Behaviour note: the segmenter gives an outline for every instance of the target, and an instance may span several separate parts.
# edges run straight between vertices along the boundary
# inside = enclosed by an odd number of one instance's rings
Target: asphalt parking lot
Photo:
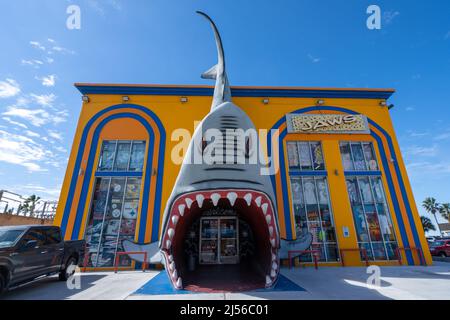
[[[367,287],[366,282],[370,275],[365,268],[348,267],[344,268],[320,268],[316,270],[310,268],[282,269],[282,275],[291,282],[302,287],[304,291],[290,291],[290,289],[274,291],[266,290],[241,293],[185,294],[175,294],[171,292],[156,294],[143,294],[139,289],[146,285],[151,287],[153,278],[158,275],[160,271],[148,271],[144,273],[140,271],[112,273],[99,272],[79,274],[79,280],[80,288],[68,289],[66,282],[59,282],[56,277],[45,278],[20,288],[8,292],[1,297],[5,300],[150,300],[178,299],[197,300],[202,299],[225,300],[256,299],[273,299],[304,300],[319,299],[370,300],[389,299],[416,300],[429,299],[450,300],[450,263],[436,262],[434,266],[428,267],[380,267],[380,287]]]

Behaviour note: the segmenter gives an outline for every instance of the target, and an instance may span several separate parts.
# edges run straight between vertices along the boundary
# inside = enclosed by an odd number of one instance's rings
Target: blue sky
[[[337,1],[257,1],[228,0],[224,1],[200,0],[196,1],[114,0],[22,0],[12,1],[0,0],[0,38],[2,42],[0,73],[0,188],[27,194],[35,193],[46,199],[57,199],[64,175],[81,105],[80,95],[73,86],[73,82],[186,84],[210,84],[198,76],[216,62],[215,49],[210,29],[194,12],[199,9],[211,14],[220,28],[226,51],[228,74],[232,85],[349,87],[391,87],[397,90],[390,102],[396,105],[391,112],[417,202],[421,202],[426,196],[433,196],[442,202],[450,202],[450,97],[450,1],[365,1],[359,0]],[[382,9],[382,30],[369,30],[366,26],[366,8],[373,3]],[[66,9],[73,3],[81,8],[81,30],[68,30]]]

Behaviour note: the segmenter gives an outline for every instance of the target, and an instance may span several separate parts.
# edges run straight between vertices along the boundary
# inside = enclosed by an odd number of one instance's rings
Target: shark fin
[[[217,70],[218,66],[216,65],[215,65],[208,70],[209,71],[204,72],[201,76],[202,79],[209,79],[216,80],[217,78]]]
[[[125,252],[147,252],[147,259],[146,263],[155,264],[162,262],[162,257],[159,250],[159,243],[157,242],[146,244],[138,244],[128,240],[124,240],[122,243]],[[143,263],[144,261],[144,254],[129,254],[128,256],[133,260]]]

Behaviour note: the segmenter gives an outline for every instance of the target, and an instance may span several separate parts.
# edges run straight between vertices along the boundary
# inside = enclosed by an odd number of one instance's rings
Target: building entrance
[[[205,265],[218,264],[239,264],[239,225],[237,217],[202,217],[200,223],[199,264]]]

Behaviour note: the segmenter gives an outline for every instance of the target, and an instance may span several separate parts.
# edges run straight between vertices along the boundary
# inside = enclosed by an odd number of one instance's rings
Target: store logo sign
[[[369,134],[370,132],[368,125],[367,118],[363,115],[351,115],[329,114],[311,114],[305,115],[291,114],[287,114],[287,127],[289,133],[338,133],[345,134],[343,133],[360,134]]]

